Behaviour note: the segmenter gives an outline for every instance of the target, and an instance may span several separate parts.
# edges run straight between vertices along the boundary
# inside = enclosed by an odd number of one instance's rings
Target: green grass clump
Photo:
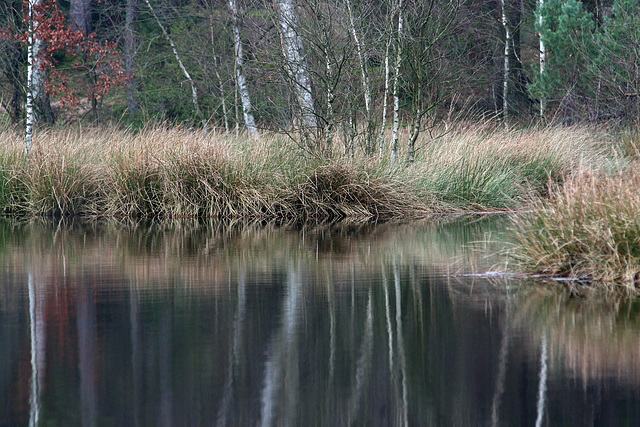
[[[606,138],[603,133],[588,127],[575,127],[567,128],[551,127],[508,132],[498,128],[486,128],[473,125],[452,130],[441,138],[430,142],[425,142],[411,173],[419,180],[418,186],[425,192],[435,194],[438,200],[458,210],[504,210],[520,208],[533,199],[546,195],[550,183],[558,183],[579,167],[590,167],[603,162]]]
[[[586,171],[578,173],[552,192],[549,199],[536,202],[532,212],[517,218],[514,233],[516,244],[514,255],[520,266],[528,272],[552,276],[585,279],[614,286],[621,285],[631,289],[637,287],[640,277],[640,181],[640,171],[637,164],[626,170],[614,173]]]

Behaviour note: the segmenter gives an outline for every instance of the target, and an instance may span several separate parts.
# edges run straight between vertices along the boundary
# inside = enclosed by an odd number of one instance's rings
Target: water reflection
[[[569,294],[525,284],[450,273],[488,271],[500,263],[487,236],[504,230],[504,219],[403,224],[327,226],[224,225],[194,222],[138,224],[17,222],[0,222],[0,261],[3,269],[0,290],[0,337],[4,350],[0,356],[0,424],[5,425],[325,425],[621,425],[639,419],[640,347],[638,302],[622,300],[607,304],[573,298]]]

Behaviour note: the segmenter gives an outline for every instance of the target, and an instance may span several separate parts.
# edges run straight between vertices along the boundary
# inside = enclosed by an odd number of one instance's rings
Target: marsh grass
[[[530,272],[550,276],[586,279],[592,283],[603,283],[612,288],[621,286],[627,289],[635,290],[640,278],[640,182],[640,171],[637,164],[617,173],[586,171],[578,172],[559,187],[552,191],[549,199],[535,203],[532,213],[517,217],[513,233],[516,244],[513,255],[520,266]]]
[[[547,195],[549,183],[558,183],[579,167],[591,167],[605,162],[605,153],[609,139],[605,133],[589,127],[558,128],[554,127],[505,132],[501,129],[473,125],[459,127],[449,131],[445,138],[431,142],[423,142],[423,148],[411,172],[419,181],[419,187],[431,192],[442,202],[458,209],[476,208],[480,210],[511,209],[525,205],[532,199]]]
[[[352,157],[311,157],[283,137],[268,134],[259,140],[239,136],[152,125],[136,133],[115,129],[60,129],[38,133],[33,154],[27,158],[23,153],[22,136],[10,130],[0,131],[0,211],[15,214],[66,215],[78,214],[130,217],[307,218],[327,219],[416,217],[429,212],[516,209],[547,192],[549,182],[560,182],[579,166],[601,163],[604,158],[602,135],[590,128],[549,128],[517,132],[506,132],[495,127],[458,125],[452,129],[443,129],[442,138],[421,140],[417,161],[411,166],[356,154]]]
[[[625,129],[620,133],[619,138],[619,145],[621,153],[625,156],[636,161],[640,160],[640,130],[636,129]]]

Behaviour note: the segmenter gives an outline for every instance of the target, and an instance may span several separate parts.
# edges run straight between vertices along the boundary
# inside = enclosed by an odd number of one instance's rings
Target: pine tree
[[[579,111],[579,98],[589,91],[589,83],[587,69],[587,63],[595,56],[593,31],[594,27],[593,15],[584,10],[582,3],[576,0],[547,0],[539,3],[536,12],[536,30],[539,36],[543,39],[546,52],[544,71],[535,70],[533,83],[529,87],[532,97],[539,99],[548,105],[555,105],[568,119]]]
[[[618,118],[640,122],[640,0],[615,0],[612,6],[611,11],[606,17],[596,36],[597,56],[595,60],[590,63],[590,71],[597,86],[595,101],[595,111],[596,117],[605,119]]]

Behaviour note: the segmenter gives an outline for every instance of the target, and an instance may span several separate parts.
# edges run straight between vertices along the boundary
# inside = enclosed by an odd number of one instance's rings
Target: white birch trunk
[[[383,99],[382,118],[381,128],[379,142],[379,146],[380,156],[382,157],[384,153],[385,147],[385,132],[387,116],[388,100],[389,87],[390,73],[390,66],[389,55],[390,51],[391,37],[389,37],[386,47],[385,52],[385,57],[384,62],[385,66]]]
[[[33,129],[37,120],[37,116],[35,108],[35,101],[44,87],[44,74],[40,68],[39,53],[41,45],[41,41],[36,36],[37,24],[35,16],[34,8],[40,4],[40,0],[29,0],[28,5],[28,24],[27,47],[27,81],[26,120],[25,124],[26,144],[25,150],[27,155],[30,153],[32,147]]]
[[[508,129],[509,108],[508,99],[508,95],[510,72],[510,66],[509,59],[511,52],[512,37],[511,30],[506,13],[505,0],[500,0],[502,12],[502,22],[505,32],[504,64],[503,77],[503,122],[506,129]]]
[[[312,85],[310,76],[307,67],[302,40],[298,32],[298,17],[294,0],[276,0],[276,5],[283,52],[285,60],[285,67],[289,76],[292,81],[295,93],[301,112],[301,123],[304,129],[317,129],[317,121],[312,93]]]
[[[334,133],[334,107],[333,107],[335,95],[334,95],[332,83],[333,81],[333,68],[331,64],[331,60],[328,51],[326,51],[325,56],[327,79],[328,82],[327,87],[327,103],[326,107],[327,113],[327,126],[325,139],[325,143],[328,150],[330,150],[332,146],[333,139]]]
[[[371,117],[371,97],[370,82],[362,49],[362,46],[356,31],[355,24],[353,17],[352,9],[350,0],[347,0],[346,3],[348,11],[351,32],[356,46],[356,50],[358,55],[365,101],[365,109],[368,121]]]
[[[544,4],[544,0],[538,0],[538,6],[539,10],[538,23],[541,30],[539,36],[539,63],[540,77],[542,78],[545,69],[546,61],[546,48],[544,40],[542,33],[543,19],[542,11]],[[540,118],[544,120],[544,114],[546,106],[546,101],[543,95],[540,100]]]
[[[149,0],[145,0],[145,1],[151,12],[156,22],[161,29],[165,38],[170,45],[181,70],[188,82],[190,83],[192,95],[192,100],[196,114],[202,123],[203,129],[207,130],[207,124],[201,111],[199,106],[196,86],[182,62],[175,46],[175,45],[167,32],[164,26],[158,17]]]
[[[239,27],[239,14],[236,0],[229,0],[229,7],[232,13],[233,30],[234,40],[234,45],[236,80],[242,104],[244,121],[248,132],[253,138],[259,137],[252,111],[252,107],[248,90],[247,88],[243,65],[243,53]]]
[[[402,57],[402,39],[403,25],[402,4],[402,0],[400,0],[398,7],[397,49],[396,63],[394,68],[393,87],[394,113],[393,124],[391,163],[394,165],[398,157],[399,133],[399,102],[398,89],[399,75]]]

